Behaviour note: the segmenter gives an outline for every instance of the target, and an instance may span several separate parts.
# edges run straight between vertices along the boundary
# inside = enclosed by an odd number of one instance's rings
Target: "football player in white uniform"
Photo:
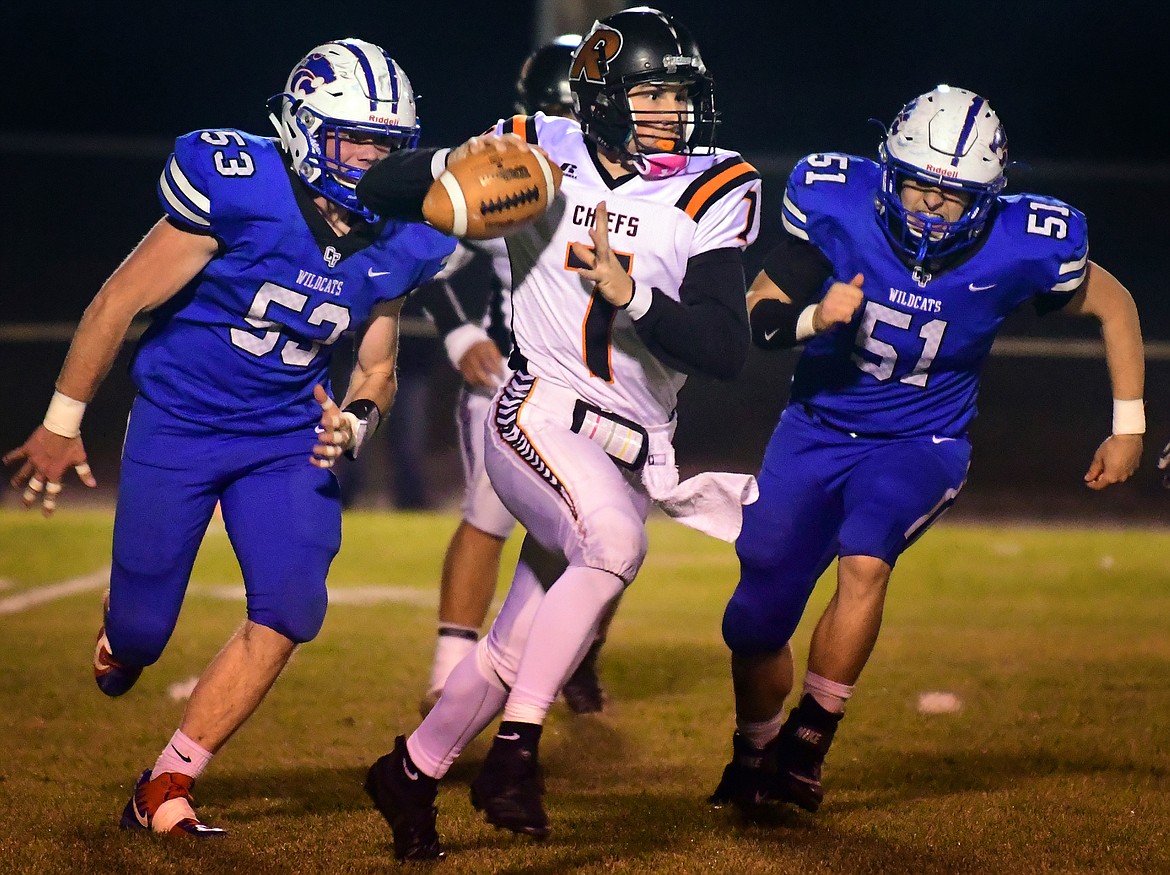
[[[472,792],[472,802],[492,824],[539,838],[549,834],[537,749],[543,721],[560,688],[591,645],[602,617],[639,571],[647,549],[644,521],[652,503],[684,522],[723,538],[734,538],[742,522],[741,504],[754,499],[755,481],[746,475],[704,474],[680,484],[672,446],[677,394],[688,372],[733,379],[746,361],[749,340],[741,253],[758,233],[760,175],[736,153],[714,148],[714,90],[693,38],[668,15],[645,7],[622,11],[597,22],[575,52],[570,71],[577,120],[540,115],[503,120],[498,127],[542,148],[564,171],[561,192],[544,218],[507,240],[513,279],[513,375],[496,397],[487,426],[486,466],[500,499],[528,531],[508,597],[489,633],[451,673],[439,701],[417,730],[371,767],[365,786],[393,830],[396,856],[414,860],[440,857],[435,804],[437,784],[460,752],[503,708],[504,719]],[[371,168],[358,193],[372,208],[405,197],[399,159]]]
[[[504,543],[515,527],[515,518],[503,505],[491,485],[484,464],[484,425],[494,394],[511,374],[505,363],[511,348],[511,270],[506,243],[496,240],[462,242],[441,277],[414,293],[440,331],[450,361],[465,379],[456,406],[456,421],[465,479],[460,522],[448,546],[442,570],[437,639],[428,688],[419,706],[424,717],[435,704],[452,669],[474,648],[495,592]],[[517,113],[572,117],[573,107],[568,72],[581,35],[565,34],[538,48],[524,61],[517,83]],[[595,641],[561,691],[572,712],[580,714],[598,712],[604,707],[605,694],[597,674],[597,660],[612,611],[603,623]]]

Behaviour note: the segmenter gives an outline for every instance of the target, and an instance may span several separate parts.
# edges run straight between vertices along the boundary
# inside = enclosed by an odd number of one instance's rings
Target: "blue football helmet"
[[[340,154],[341,139],[368,138],[393,150],[417,146],[419,132],[414,93],[405,72],[383,49],[366,41],[350,38],[322,44],[311,50],[292,70],[284,91],[268,100],[269,115],[295,171],[311,190],[373,222],[378,217],[359,203],[354,190],[365,169],[342,161]]]
[[[907,103],[895,118],[878,150],[883,169],[882,188],[876,203],[882,227],[894,248],[904,254],[917,266],[949,258],[975,243],[992,213],[997,197],[1006,185],[1007,141],[1000,120],[984,98],[968,90],[941,85]],[[935,216],[910,213],[902,204],[901,188],[910,179],[968,196],[969,201],[960,217],[952,223]]]

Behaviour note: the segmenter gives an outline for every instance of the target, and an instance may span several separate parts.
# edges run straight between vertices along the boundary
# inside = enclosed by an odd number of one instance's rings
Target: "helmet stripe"
[[[391,111],[397,114],[398,110],[399,88],[394,61],[387,55],[383,52],[383,56],[386,63],[391,85]]]
[[[957,166],[961,157],[965,154],[964,146],[974,126],[979,113],[986,102],[982,97],[976,96],[969,107],[956,147],[956,151],[951,161],[952,166]]]
[[[378,95],[376,77],[365,52],[355,45],[348,41],[340,41],[336,44],[349,50],[356,56],[366,78],[367,90],[370,97],[370,112],[377,111],[377,101]]]

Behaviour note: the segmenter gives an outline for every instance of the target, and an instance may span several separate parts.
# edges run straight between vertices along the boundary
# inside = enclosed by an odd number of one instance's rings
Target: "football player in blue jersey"
[[[248,618],[202,674],[178,729],[151,768],[143,772],[121,818],[121,827],[207,838],[224,832],[200,822],[190,802],[191,787],[211,758],[256,708],[298,645],[316,637],[326,613],[326,573],[341,543],[341,516],[337,482],[330,468],[343,452],[354,456],[393,401],[399,313],[405,294],[437,273],[455,242],[418,222],[379,218],[356,201],[355,186],[369,167],[392,151],[412,149],[419,133],[412,87],[402,69],[377,45],[351,38],[316,46],[296,67],[269,107],[280,138],[273,140],[233,130],[200,130],[178,138],[158,184],[164,216],[103,286],[78,326],[42,427],[3,461],[20,465],[11,483],[48,515],[55,509],[63,478],[72,467],[87,485],[95,486],[80,434],[81,418],[137,315],[149,311],[153,319],[133,357],[132,372],[138,391],[128,423],[115,518],[111,580],[94,659],[95,679],[105,695],[122,696],[159,657],[175,626],[198,546],[218,504],[244,576]],[[365,326],[345,400],[336,405],[329,394],[328,363],[336,339]]]
[[[848,700],[877,639],[888,580],[898,557],[955,499],[966,479],[980,370],[1003,318],[1023,302],[1100,321],[1114,400],[1112,433],[1098,448],[1083,479],[1094,490],[1128,479],[1139,463],[1144,429],[1142,344],[1137,310],[1128,291],[1107,271],[1088,260],[1085,217],[1053,197],[1005,193],[1006,139],[998,118],[982,96],[942,85],[905,105],[886,133],[877,162],[839,153],[814,154],[799,162],[789,177],[781,215],[787,232],[748,293],[753,342],[764,349],[805,345],[794,374],[789,402],[768,445],[759,477],[760,499],[747,507],[737,549],[742,575],[724,614],[723,633],[731,652],[736,715],[732,757],[710,802],[748,807],[781,800],[814,812],[822,802],[822,764]],[[837,559],[837,590],[813,631],[802,698],[783,721],[781,708],[795,681],[790,640],[818,578]]]

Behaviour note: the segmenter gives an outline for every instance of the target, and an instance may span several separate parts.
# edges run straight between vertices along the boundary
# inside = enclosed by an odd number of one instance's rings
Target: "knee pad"
[[[790,589],[785,597],[785,588],[775,585],[766,588],[747,585],[742,578],[725,609],[722,625],[722,632],[725,643],[734,654],[748,656],[773,652],[783,647],[790,639],[799,623],[811,591],[801,592]]]
[[[150,666],[159,659],[173,632],[176,618],[151,609],[148,605],[130,603],[124,609],[120,603],[117,611],[111,608],[106,625],[106,632],[112,652],[119,661],[132,666]]]
[[[630,510],[610,506],[597,509],[579,521],[584,534],[581,552],[582,564],[615,574],[628,584],[635,578],[646,556],[648,542],[643,520]]]
[[[265,626],[299,644],[307,643],[315,638],[323,625],[328,602],[326,589],[323,584],[319,590],[310,594],[301,589],[288,592],[277,601],[258,607],[249,606],[248,617],[254,623]]]

